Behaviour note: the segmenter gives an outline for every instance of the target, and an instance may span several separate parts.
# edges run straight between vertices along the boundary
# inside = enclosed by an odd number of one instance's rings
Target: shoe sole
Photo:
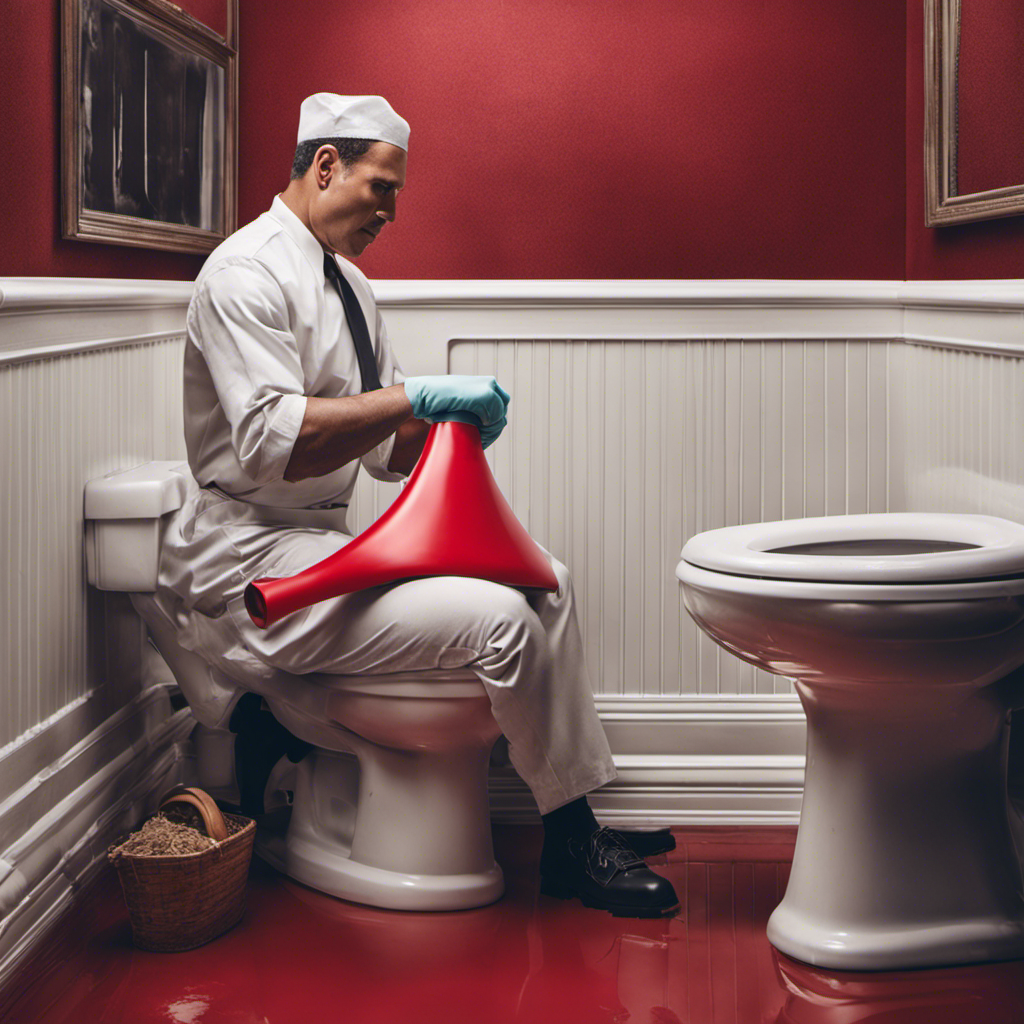
[[[540,894],[561,899],[578,898],[587,907],[605,911],[616,917],[641,918],[659,918],[674,915],[680,908],[679,902],[669,907],[627,907],[599,900],[562,883],[546,879],[542,875],[540,885]]]

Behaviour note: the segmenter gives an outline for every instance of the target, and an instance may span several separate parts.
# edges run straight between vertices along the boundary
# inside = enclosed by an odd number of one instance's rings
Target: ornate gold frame
[[[207,253],[235,229],[237,218],[237,125],[238,79],[237,56],[238,0],[227,0],[227,27],[225,39],[166,0],[105,0],[101,1],[177,48],[206,59],[224,69],[223,136],[218,187],[221,213],[219,231],[85,208],[83,200],[83,170],[85,146],[81,76],[82,0],[62,0],[62,182],[63,238],[192,253]]]
[[[957,125],[956,120],[957,55],[959,47],[960,0],[925,0],[925,116],[924,139],[925,175],[925,224],[931,227],[1024,214],[1024,183],[970,194],[955,194]]]

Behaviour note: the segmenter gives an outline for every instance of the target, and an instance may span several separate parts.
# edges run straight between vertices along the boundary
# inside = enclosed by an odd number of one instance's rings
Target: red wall
[[[924,124],[923,19],[924,0],[907,0],[907,103],[906,143],[907,161],[906,197],[907,204],[905,277],[909,280],[1007,278],[1024,277],[1024,218],[1020,216],[937,228],[926,228],[924,221],[924,194],[923,128]]]
[[[0,0],[0,67],[4,72],[0,93],[0,181],[4,187],[0,208],[0,276],[47,276],[178,279],[195,278],[204,257],[62,239],[60,203],[60,0]],[[225,27],[226,0],[178,0],[178,5],[223,34]]]
[[[817,0],[812,19],[800,0],[485,0],[252,3],[242,0],[240,220],[255,217],[287,182],[299,101],[311,91],[381,92],[413,123],[409,184],[400,200],[399,223],[368,250],[362,267],[376,277],[499,278],[956,278],[1024,276],[1024,216],[936,230],[923,224],[923,0]],[[0,136],[3,140],[0,275],[191,279],[203,258],[60,239],[59,0],[4,0],[0,5]],[[225,0],[183,0],[189,12],[223,33]]]
[[[326,3],[322,0],[289,0],[286,20],[280,4],[251,5],[243,9],[240,218],[252,219],[287,182],[300,100],[313,91],[384,94],[412,126],[408,187],[399,200],[399,220],[360,261],[370,277],[455,278],[903,278],[905,10],[890,0],[816,0],[811,17],[806,0],[469,0]]]

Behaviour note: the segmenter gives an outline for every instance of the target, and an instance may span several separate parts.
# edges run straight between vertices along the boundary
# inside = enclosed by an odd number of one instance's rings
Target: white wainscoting
[[[674,568],[684,541],[695,533],[723,526],[788,518],[888,510],[889,341],[848,340],[616,339],[458,339],[448,348],[451,372],[494,374],[513,395],[507,443],[493,445],[492,465],[499,485],[532,535],[565,562],[573,572],[588,660],[598,694],[678,695],[790,693],[791,684],[731,657],[697,628],[685,610]]]
[[[83,495],[86,480],[148,460],[182,458],[181,375],[184,311],[192,288],[175,283],[58,281],[0,281],[0,535],[0,596],[5,610],[0,627],[0,984],[104,860],[108,844],[152,810],[154,796],[179,780],[192,723],[189,711],[174,711],[169,699],[174,683],[144,643],[144,634],[123,595],[102,595],[86,586],[83,555]]]
[[[0,748],[56,714],[100,683],[87,671],[87,622],[83,554],[82,498],[86,480],[152,459],[183,458],[181,399],[181,335],[170,335],[162,339],[0,366],[0,434],[6,439],[0,514],[6,535],[4,561],[7,568],[0,597],[7,611],[0,626],[0,673],[6,684],[0,698]]]
[[[753,669],[707,640],[686,615],[674,570],[683,542],[696,531],[737,523],[820,514],[885,510],[901,499],[902,476],[889,474],[900,449],[900,380],[889,367],[900,360],[902,313],[895,285],[874,283],[682,282],[379,282],[375,290],[406,373],[493,372],[513,393],[509,430],[487,453],[497,479],[518,517],[573,571],[588,662],[620,777],[593,799],[606,821],[654,818],[669,822],[793,823],[798,817],[804,746],[803,715],[789,682]],[[532,815],[530,796],[513,774],[497,772],[491,781],[495,817],[519,821]],[[361,529],[390,501],[395,487],[366,481],[355,502],[353,520]]]
[[[673,570],[682,543],[692,532],[742,521],[860,511],[959,508],[1024,519],[1024,472],[1018,441],[1023,393],[1024,307],[1018,282],[384,282],[375,287],[395,348],[407,373],[495,372],[514,392],[510,432],[488,455],[517,515],[573,569],[598,706],[621,776],[594,800],[605,819],[686,822],[794,822],[799,811],[803,746],[802,712],[787,683],[754,671],[700,637],[682,609]],[[0,593],[6,602],[0,666],[0,977],[101,858],[110,830],[142,815],[153,792],[182,770],[189,716],[167,705],[168,679],[155,668],[122,605],[86,591],[81,558],[81,499],[86,478],[147,459],[181,457],[180,352],[189,284],[173,282],[0,279],[0,431],[4,437]],[[497,770],[492,791],[496,815],[517,821],[531,812],[525,790],[507,771]],[[359,488],[351,521],[362,529],[392,500],[397,487],[372,483]]]
[[[903,363],[906,449],[902,460],[905,494],[901,508],[910,511],[942,511],[987,514],[1024,522],[1024,282],[932,282],[909,289],[904,297],[905,313]]]
[[[1024,348],[1015,353],[966,350],[916,343],[907,346],[906,365],[908,374],[906,476],[907,510],[936,510],[993,515],[1024,522]]]

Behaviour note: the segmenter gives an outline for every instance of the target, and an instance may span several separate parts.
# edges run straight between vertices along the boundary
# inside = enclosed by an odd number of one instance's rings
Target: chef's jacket
[[[356,351],[340,297],[334,285],[325,281],[322,246],[278,195],[270,210],[230,236],[210,254],[198,278],[188,312],[184,372],[184,428],[190,466],[198,483],[253,504],[290,508],[331,507],[349,502],[360,463],[377,479],[394,481],[404,477],[387,469],[394,442],[393,434],[370,452],[328,474],[290,483],[283,479],[304,415],[307,396],[332,398],[360,394],[361,380]],[[395,359],[367,279],[351,262],[339,257],[338,265],[355,292],[370,330],[381,385],[386,388],[405,379]]]

